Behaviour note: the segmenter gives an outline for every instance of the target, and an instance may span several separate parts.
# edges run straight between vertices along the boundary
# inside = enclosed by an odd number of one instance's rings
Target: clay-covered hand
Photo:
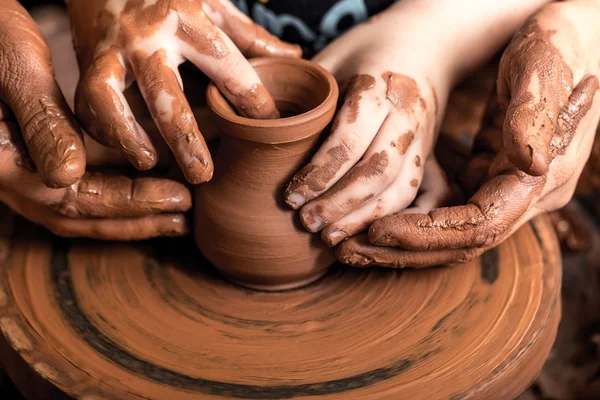
[[[347,33],[313,59],[332,72],[340,84],[344,101],[333,122],[330,135],[306,167],[297,173],[288,186],[285,195],[287,204],[300,212],[301,221],[307,230],[321,233],[322,240],[331,246],[368,228],[371,223],[379,218],[404,210],[414,202],[423,213],[441,204],[448,192],[445,179],[431,152],[449,88],[449,77],[444,69],[440,68],[434,53],[410,57],[420,44],[401,34],[381,40],[379,33],[390,29],[398,21],[384,14],[375,22],[368,22]],[[428,169],[428,182],[424,182],[424,172]]]
[[[538,214],[563,207],[571,198],[582,170],[589,156],[600,116],[599,76],[600,70],[600,55],[595,51],[600,45],[600,30],[596,22],[600,17],[600,2],[587,0],[577,0],[551,4],[533,16],[516,34],[501,60],[497,93],[488,110],[488,114],[474,148],[475,153],[462,176],[463,187],[470,192],[476,191],[466,205],[432,210],[429,214],[395,215],[378,220],[370,228],[367,236],[352,239],[341,246],[336,253],[341,261],[357,266],[378,265],[397,267],[418,267],[468,260],[499,244],[523,224]]]
[[[26,146],[43,182],[50,187],[66,187],[78,181],[84,173],[86,164],[84,147],[80,130],[55,80],[50,58],[50,50],[39,28],[23,7],[15,0],[2,0],[0,4],[0,122],[14,116],[21,130]]]
[[[24,147],[20,131],[13,121],[2,121],[0,125],[0,200],[27,219],[44,226],[57,235],[68,237],[83,237],[112,240],[139,240],[162,236],[181,236],[188,232],[187,222],[183,213],[191,209],[191,196],[188,189],[181,183],[165,179],[147,178],[132,179],[122,176],[109,176],[86,172],[80,180],[68,187],[57,189],[49,188],[43,184],[40,174],[35,171]]]
[[[276,118],[278,114],[275,104],[244,56],[299,56],[302,49],[282,42],[262,29],[234,7],[228,0],[158,0],[148,1],[126,0],[68,0],[67,2],[81,74],[75,101],[76,114],[86,131],[103,144],[121,149],[135,167],[143,170],[152,168],[157,162],[157,152],[148,135],[135,119],[122,92],[135,80],[160,131],[189,182],[195,184],[207,181],[212,177],[213,163],[184,93],[178,66],[188,60],[210,77],[242,115],[253,118]]]

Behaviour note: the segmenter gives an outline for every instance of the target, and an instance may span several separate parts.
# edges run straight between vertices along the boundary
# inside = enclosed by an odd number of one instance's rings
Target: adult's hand
[[[88,133],[105,145],[121,149],[134,166],[143,170],[152,168],[157,163],[157,151],[148,135],[135,119],[122,92],[136,79],[154,120],[189,182],[196,185],[212,178],[213,166],[210,155],[184,94],[178,66],[188,59],[211,78],[242,115],[253,118],[274,118],[279,116],[273,100],[244,56],[299,56],[302,49],[282,42],[262,29],[234,7],[228,0],[163,0],[147,1],[125,0],[67,0],[81,73],[75,101],[76,115]]]
[[[21,134],[16,124],[10,121],[2,121],[0,125],[0,200],[27,219],[44,226],[59,236],[115,240],[139,240],[162,236],[176,236],[185,235],[189,230],[183,213],[191,209],[191,196],[188,190],[183,184],[168,179],[144,178],[130,179],[123,176],[107,176],[99,174],[85,173],[81,179],[67,188],[51,189],[43,184],[40,174],[35,171],[23,145]]]
[[[528,20],[516,35],[501,60],[496,99],[490,105],[488,116],[475,146],[475,154],[463,175],[465,187],[478,189],[466,205],[432,210],[427,214],[397,214],[382,219],[371,225],[368,235],[351,239],[337,249],[338,259],[355,266],[378,265],[396,267],[419,267],[468,260],[499,244],[523,224],[538,214],[563,207],[572,197],[578,179],[590,153],[600,114],[599,83],[600,55],[596,50],[600,44],[600,29],[597,23],[600,17],[600,3],[592,0],[575,0],[548,5]]]
[[[15,0],[2,0],[0,4],[0,122],[14,116],[22,134],[25,144],[42,181],[49,187],[67,187],[78,181],[85,172],[85,152],[80,130],[56,82],[50,60],[50,50],[39,28],[23,7]]]

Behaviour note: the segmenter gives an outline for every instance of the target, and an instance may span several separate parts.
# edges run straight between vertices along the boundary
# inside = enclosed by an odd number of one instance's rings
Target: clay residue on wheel
[[[320,196],[320,200],[326,200],[339,193],[344,191],[359,180],[368,180],[381,175],[385,173],[389,166],[389,157],[386,150],[384,150],[370,156],[369,158],[360,162],[347,173],[334,185],[326,192]]]

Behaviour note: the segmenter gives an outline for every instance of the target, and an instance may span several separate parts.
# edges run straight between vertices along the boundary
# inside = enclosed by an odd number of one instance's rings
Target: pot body
[[[294,79],[295,62],[301,62],[305,74],[317,67],[303,60],[286,60],[287,70],[278,71],[279,76],[273,75],[270,66],[275,60],[261,60],[263,68],[255,67],[261,79],[277,103],[285,108],[305,109],[309,110],[294,117],[262,122],[226,114],[232,112],[215,91],[215,87],[209,88],[207,99],[210,108],[222,133],[221,142],[215,161],[215,175],[210,182],[197,186],[195,190],[195,233],[196,243],[204,255],[225,277],[241,285],[263,290],[284,290],[308,284],[324,275],[334,259],[333,251],[322,243],[319,237],[303,229],[297,213],[286,206],[283,198],[286,185],[297,171],[307,163],[320,142],[323,129],[333,117],[337,100],[337,84],[324,70],[316,70],[323,76],[316,80]],[[296,85],[332,85],[336,87],[301,88]],[[323,97],[322,101],[314,102],[317,95]],[[250,131],[246,124],[255,124]],[[310,90],[315,90],[315,96],[310,96]]]

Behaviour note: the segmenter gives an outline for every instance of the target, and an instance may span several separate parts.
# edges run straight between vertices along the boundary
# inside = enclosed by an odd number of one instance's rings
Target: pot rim
[[[335,111],[339,94],[339,90],[336,80],[326,69],[315,63],[304,59],[277,57],[261,57],[248,60],[253,67],[259,67],[264,65],[285,64],[302,68],[310,73],[315,75],[325,84],[329,86],[329,92],[326,98],[316,107],[304,113],[285,118],[273,119],[257,119],[247,118],[236,114],[229,105],[227,100],[212,81],[209,85],[206,92],[206,100],[210,111],[217,118],[217,122],[224,134],[251,141],[273,144],[298,141],[319,133],[328,125]],[[280,131],[287,128],[287,132]]]

